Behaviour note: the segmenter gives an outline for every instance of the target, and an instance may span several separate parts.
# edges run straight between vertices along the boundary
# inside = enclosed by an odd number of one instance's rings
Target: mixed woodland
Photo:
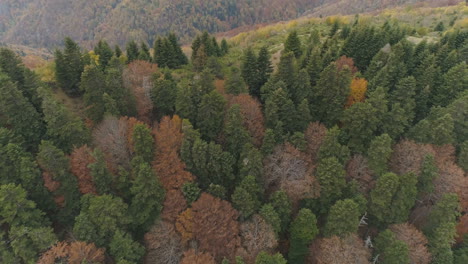
[[[421,37],[422,31],[409,24],[394,20],[355,16],[356,17],[313,19],[306,23],[294,24],[272,37],[277,43],[269,43],[261,39],[219,39],[205,31],[193,37],[189,54],[182,50],[180,37],[173,33],[154,35],[151,42],[127,40],[125,45],[116,46],[103,39],[89,50],[67,36],[47,68],[34,71],[25,66],[20,57],[8,48],[0,48],[0,263],[52,263],[270,264],[316,264],[377,263],[460,264],[468,262],[468,30],[455,20],[448,22],[441,20],[425,30],[431,37]]]

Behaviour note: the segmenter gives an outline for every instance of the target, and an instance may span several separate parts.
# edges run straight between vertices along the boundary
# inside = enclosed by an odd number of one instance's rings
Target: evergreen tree
[[[464,62],[453,67],[444,75],[443,80],[443,84],[436,87],[432,93],[432,98],[431,100],[434,105],[441,106],[446,106],[450,104],[459,94],[468,89],[468,65]]]
[[[270,203],[273,207],[274,209],[277,213],[281,221],[281,233],[285,232],[288,228],[289,226],[292,209],[291,206],[292,206],[290,201],[287,195],[284,191],[275,191],[270,197]]]
[[[279,215],[274,208],[271,203],[267,203],[269,204],[264,204],[259,211],[259,213],[266,222],[270,224],[275,232],[276,236],[277,235],[281,232],[281,220],[279,216]]]
[[[308,246],[318,233],[317,222],[316,216],[308,209],[304,209],[306,208],[300,210],[297,216],[291,224],[290,231],[291,240],[290,238],[289,262],[292,263],[305,263],[305,259],[308,254]]]
[[[114,52],[115,56],[118,58],[120,58],[122,55],[123,54],[121,49],[119,45],[115,45]]]
[[[274,148],[276,145],[275,133],[274,133],[273,129],[266,129],[262,144],[261,151],[264,157],[272,153]]]
[[[83,99],[87,109],[86,108],[87,117],[96,123],[100,122],[104,116],[105,110],[105,106],[103,98],[103,95],[106,90],[106,84],[104,75],[102,71],[95,66],[86,66],[82,76],[80,88],[84,93]]]
[[[62,51],[57,49],[54,54],[56,67],[55,68],[55,74],[58,83],[61,88],[70,96],[79,96],[81,93],[80,88],[80,81],[81,75],[84,70],[85,62],[84,58],[81,53],[80,47],[74,41],[67,37],[64,41],[65,45],[65,49]]]
[[[20,57],[13,51],[7,48],[0,48],[0,69],[5,75],[9,77],[11,81],[17,85],[20,90],[24,85],[25,81],[24,72],[25,68],[22,62]]]
[[[133,61],[138,59],[140,53],[139,48],[136,42],[132,40],[133,41],[128,42],[126,48],[127,58],[127,62],[130,63]]]
[[[2,117],[0,120],[0,125],[2,126],[11,128],[16,134],[22,137],[25,141],[27,149],[33,151],[37,150],[37,145],[39,144],[42,137],[45,132],[44,124],[40,115],[33,106],[22,94],[18,89],[16,85],[11,82],[10,79],[0,72],[0,114]]]
[[[225,146],[227,151],[229,152],[238,160],[244,146],[251,141],[250,136],[248,132],[243,126],[243,117],[239,105],[233,105],[228,111],[226,115],[226,119],[224,129],[224,133],[226,140]]]
[[[284,44],[284,53],[290,52],[294,52],[293,53],[296,58],[298,58],[302,55],[302,51],[301,42],[298,36],[297,31],[292,31],[288,36]]]
[[[328,216],[324,231],[324,235],[328,237],[335,235],[345,237],[350,234],[357,232],[359,225],[359,220],[360,216],[359,207],[357,203],[350,199],[343,200],[339,200],[330,208],[330,212]]]
[[[340,144],[339,139],[341,131],[336,126],[328,130],[323,142],[320,147],[318,155],[319,161],[327,158],[335,157],[343,167],[350,157],[350,152],[347,146]]]
[[[241,73],[242,77],[249,88],[249,92],[252,96],[256,96],[259,97],[260,95],[260,87],[258,87],[257,82],[257,58],[253,50],[249,47],[244,53],[242,60],[241,69]]]
[[[129,234],[124,232],[118,229],[113,236],[112,240],[109,245],[110,253],[114,258],[117,263],[139,263],[143,257],[145,253],[145,248],[137,242],[133,240]]]
[[[247,91],[246,86],[246,85],[243,80],[239,69],[235,67],[233,67],[227,79],[225,84],[226,90],[227,93],[235,95],[238,95]]]
[[[286,91],[280,88],[271,94],[266,101],[265,106],[265,116],[266,124],[268,128],[273,128],[278,131],[278,125],[280,121],[282,125],[280,130],[292,132],[297,130],[297,125],[295,122],[295,118],[297,115],[295,109],[294,104],[286,92]]]
[[[376,110],[370,103],[366,102],[359,102],[354,104],[349,108],[344,111],[342,122],[343,122],[343,127],[349,136],[349,141],[348,146],[355,151],[363,153],[368,148],[371,141],[377,128],[378,120],[376,114]]]
[[[110,62],[108,67],[107,67],[105,76],[106,82],[106,93],[115,101],[117,108],[119,114],[129,116],[135,116],[137,111],[136,110],[136,100],[134,94],[124,85],[123,76],[123,70],[124,66],[117,57],[113,57]]]
[[[182,188],[182,191],[187,202],[190,205],[194,202],[200,197],[201,191],[201,190],[196,183],[192,182],[188,182],[184,184]]]
[[[394,91],[390,95],[390,103],[399,103],[405,113],[405,115],[410,123],[413,121],[415,114],[415,108],[416,104],[415,100],[416,86],[416,81],[414,77],[410,76],[402,79],[398,82],[396,86]]]
[[[226,102],[222,95],[215,91],[213,91],[205,95],[204,95],[200,104],[197,119],[197,125],[200,129],[200,131],[205,138],[209,140],[214,140],[218,135],[222,127],[224,116],[224,109]]]
[[[188,60],[185,54],[184,54],[175,34],[174,33],[170,33],[167,37],[168,40],[171,45],[171,47],[175,56],[175,61],[174,66],[176,67],[187,64],[188,62]]]
[[[229,49],[228,43],[227,43],[226,39],[223,38],[221,42],[221,48],[220,46],[221,51],[221,55],[223,56],[228,53]]]
[[[139,60],[148,61],[148,62],[152,60],[151,59],[149,48],[148,46],[145,42],[141,42],[140,45],[140,49],[138,54],[138,58]]]
[[[341,198],[344,189],[346,185],[345,176],[345,172],[342,165],[336,158],[333,157],[329,158],[321,159],[316,171],[316,176],[320,184],[321,190],[320,200],[321,206],[321,211],[324,212],[336,201]]]
[[[251,94],[251,95],[256,96],[258,99],[260,96],[260,88],[267,82],[270,77],[270,76],[273,71],[273,67],[271,63],[270,56],[268,49],[265,45],[260,49],[256,62],[256,81],[254,86],[250,88]]]
[[[286,264],[287,262],[284,258],[280,253],[277,253],[273,255],[269,255],[269,254],[263,251],[257,255],[255,262],[255,264]]]
[[[136,124],[133,129],[132,137],[133,149],[136,155],[142,158],[146,162],[150,163],[153,159],[154,140],[152,136],[151,131],[146,125],[142,124]]]
[[[458,157],[458,165],[466,171],[468,171],[468,140],[466,141],[465,141],[461,144],[460,151]]]
[[[318,49],[314,49],[309,58],[307,62],[306,69],[309,75],[309,76],[311,87],[313,87],[316,85],[321,73],[323,69],[323,63],[322,61],[320,49],[316,48]]]
[[[110,193],[113,179],[113,176],[108,169],[106,161],[103,153],[97,148],[93,151],[92,155],[95,160],[95,162],[88,165],[94,184],[98,193],[102,195]],[[127,196],[125,194],[121,193],[123,197]],[[118,184],[114,184],[117,186],[118,188]]]
[[[395,234],[391,231],[387,229],[378,235],[375,241],[375,246],[376,250],[379,255],[379,262],[386,264],[403,263],[410,263],[409,254],[409,249],[407,244],[397,239]]]
[[[431,155],[426,155],[422,163],[421,167],[421,171],[418,178],[418,182],[417,187],[419,193],[424,195],[433,193],[434,189],[433,181],[435,180],[438,175],[438,169],[435,163],[434,157]]]
[[[99,65],[101,69],[105,69],[108,65],[111,59],[114,55],[114,53],[107,42],[102,40],[100,40],[97,45],[97,46],[94,47],[94,53],[99,56]],[[116,56],[119,57],[120,55]]]
[[[378,176],[382,175],[388,171],[388,164],[390,157],[392,153],[392,140],[387,134],[383,134],[377,137],[376,137],[371,141],[367,156],[368,156],[368,160],[369,168]]]

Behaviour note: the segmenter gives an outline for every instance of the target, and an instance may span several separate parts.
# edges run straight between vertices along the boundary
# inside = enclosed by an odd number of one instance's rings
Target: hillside
[[[349,13],[372,11],[401,4],[419,2],[435,2],[431,0],[367,1],[343,0],[202,0],[98,0],[94,1],[80,0],[69,1],[65,0],[2,0],[0,7],[0,42],[25,45],[35,47],[46,47],[51,48],[62,44],[63,37],[67,35],[89,49],[98,39],[105,39],[111,43],[123,45],[128,39],[143,40],[152,43],[156,35],[164,34],[171,31],[176,32],[184,42],[189,42],[199,31],[220,32],[227,31],[238,27],[271,22],[294,19],[304,14],[324,14],[328,15],[341,13],[347,9]]]

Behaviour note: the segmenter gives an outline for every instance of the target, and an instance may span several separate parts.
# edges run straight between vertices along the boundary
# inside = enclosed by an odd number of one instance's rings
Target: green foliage
[[[127,58],[127,62],[130,63],[133,61],[138,59],[140,53],[138,45],[135,41],[131,40],[133,41],[128,42],[126,48]]]
[[[234,67],[232,68],[231,69],[230,73],[228,76],[225,84],[226,90],[227,93],[235,95],[238,95],[247,91],[245,82],[243,81],[240,70],[238,68]]]
[[[225,119],[224,131],[225,141],[226,141],[225,146],[226,150],[234,156],[236,160],[239,160],[240,155],[244,148],[246,144],[250,143],[251,140],[249,132],[245,129],[243,125],[244,119],[239,105],[235,104],[227,112]]]
[[[350,152],[347,146],[339,143],[340,131],[336,126],[328,130],[323,142],[320,147],[318,155],[320,161],[321,160],[334,157],[344,166],[347,161],[350,157]]]
[[[133,129],[132,137],[133,149],[136,155],[142,158],[145,162],[149,162],[153,161],[154,140],[152,136],[151,131],[146,125],[142,124],[136,124]]]
[[[378,120],[376,114],[376,109],[369,103],[365,102],[363,103],[359,102],[354,104],[349,108],[344,111],[343,120],[343,127],[349,136],[349,141],[348,146],[355,151],[363,153],[368,147],[373,137],[374,133],[377,128]]]
[[[255,264],[286,264],[287,262],[284,258],[280,253],[277,253],[273,255],[271,255],[263,251],[257,255],[255,262]]]
[[[141,42],[140,44],[140,48],[138,56],[138,60],[146,61],[150,62],[151,60],[151,58],[148,46],[145,42]]]
[[[99,56],[99,65],[101,69],[106,69],[111,59],[114,55],[114,53],[107,42],[107,41],[100,40],[96,46],[94,48],[94,53]],[[117,57],[120,57],[121,53],[121,51],[120,51],[120,55],[117,55]],[[116,52],[120,50],[120,47],[117,51]]]
[[[273,207],[274,209],[277,213],[281,221],[281,231],[282,233],[286,231],[289,226],[292,209],[292,206],[290,201],[287,195],[284,191],[275,191],[270,197],[270,203]]]
[[[297,149],[304,152],[306,149],[307,143],[305,139],[304,134],[301,132],[296,132],[289,138],[289,142]]]
[[[80,88],[84,93],[83,99],[86,106],[86,111],[87,117],[97,123],[101,121],[104,115],[105,111],[105,106],[103,98],[106,88],[104,73],[96,66],[89,65],[85,67],[81,80]]]
[[[389,264],[400,263],[410,263],[409,256],[409,250],[408,245],[402,241],[398,240],[393,232],[387,229],[378,235],[375,241],[375,246],[376,250],[379,255],[379,263]]]
[[[371,141],[367,156],[368,156],[368,160],[369,168],[378,176],[382,175],[388,171],[388,162],[392,153],[392,140],[387,134],[383,134],[377,137],[376,137]]]
[[[259,208],[261,204],[260,199],[262,197],[263,191],[257,182],[257,179],[253,176],[246,176],[235,190],[231,198],[234,207],[240,212],[243,219],[246,219],[256,212]]]
[[[278,213],[276,211],[271,203],[268,203],[263,205],[259,211],[259,213],[266,222],[270,224],[277,235],[281,232],[281,220]]]
[[[460,151],[458,157],[458,165],[466,171],[468,171],[468,140],[461,144]]]
[[[331,208],[324,231],[324,235],[328,237],[335,235],[345,237],[349,234],[357,232],[359,225],[359,220],[360,216],[359,207],[357,203],[350,199],[346,199],[337,201]]]
[[[345,177],[345,172],[342,165],[336,158],[332,157],[330,158],[326,158],[321,160],[316,170],[316,177],[320,183],[321,189],[320,201],[321,207],[321,211],[324,212],[336,201],[341,197],[344,188],[346,184]]]
[[[215,140],[222,128],[224,117],[224,110],[226,102],[222,95],[216,91],[213,91],[203,96],[200,104],[197,119],[197,124],[203,136],[208,140]]]
[[[113,176],[108,169],[106,161],[103,152],[97,148],[93,151],[92,155],[95,160],[95,162],[88,165],[94,184],[98,193],[102,195],[102,194],[106,194],[110,193],[113,179]]]
[[[213,196],[224,200],[225,198],[226,200],[226,190],[223,186],[211,183],[208,187],[206,191]]]
[[[140,263],[141,260],[145,252],[145,250],[143,246],[133,240],[129,234],[124,232],[118,229],[115,233],[109,246],[110,250],[110,253],[114,258],[117,263],[125,262],[123,263]]]
[[[425,195],[433,193],[434,189],[433,181],[435,180],[438,175],[438,168],[435,163],[434,157],[431,155],[426,155],[422,163],[421,167],[421,171],[418,178],[418,192],[423,195]]]
[[[439,106],[445,106],[451,103],[459,94],[468,89],[468,65],[464,62],[453,66],[443,77],[443,84],[436,87],[435,86],[432,95],[432,104]]]
[[[251,48],[249,48],[245,51],[242,59],[241,70],[241,74],[244,80],[249,88],[249,93],[253,96],[260,98],[260,89],[268,80],[273,69],[270,59],[270,55],[267,47],[263,46],[260,50],[257,56]]]
[[[292,31],[288,36],[284,44],[284,51],[285,53],[290,52],[292,52],[296,58],[299,58],[300,57],[302,53],[301,42],[296,31]]]
[[[183,52],[175,34],[171,33],[164,37],[158,37],[155,41],[153,46],[154,50],[153,62],[155,62],[161,68],[167,67],[173,69],[188,63],[188,59]]]
[[[266,129],[262,144],[261,151],[264,156],[266,156],[272,153],[274,148],[276,145],[275,133],[274,133],[273,129]]]
[[[201,191],[201,190],[198,186],[198,184],[191,182],[186,182],[182,187],[182,191],[186,200],[189,205],[196,201],[200,197]]]
[[[80,83],[81,75],[84,70],[84,67],[86,63],[85,58],[82,54],[79,46],[71,39],[67,37],[64,41],[65,47],[63,51],[57,49],[54,54],[56,67],[55,68],[55,74],[58,83],[61,88],[70,96],[79,96],[82,92],[79,87],[80,87]]]
[[[270,95],[266,101],[265,106],[265,116],[266,124],[268,128],[273,128],[278,131],[278,126],[280,123],[280,130],[285,131],[294,131],[296,126],[295,120],[296,112],[293,101],[289,97],[285,90],[280,88],[275,91]]]
[[[291,237],[290,242],[291,244],[289,252],[289,261],[292,263],[305,263],[305,259],[308,253],[308,246],[315,237],[319,232],[317,225],[317,220],[314,214],[308,209],[301,209],[297,216],[291,224],[290,231],[290,235]]]
[[[422,120],[412,127],[408,133],[409,137],[421,143],[428,143],[432,144],[439,145],[451,144],[455,142],[454,125],[454,120],[450,114],[445,114],[442,108],[435,108],[437,107],[431,109],[431,112],[427,118]]]
[[[261,181],[263,174],[263,170],[262,155],[260,151],[251,144],[247,142],[244,146],[240,155],[238,163],[238,171],[239,171],[238,175],[240,180],[244,179],[246,176],[250,175],[254,177],[259,182]]]

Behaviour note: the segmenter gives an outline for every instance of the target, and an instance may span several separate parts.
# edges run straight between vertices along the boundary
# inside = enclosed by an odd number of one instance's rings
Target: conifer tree
[[[133,61],[138,59],[140,52],[139,48],[136,42],[132,40],[133,41],[128,42],[126,47],[127,59],[127,63],[129,63]]]
[[[81,53],[80,47],[74,41],[67,37],[64,41],[65,45],[65,49],[62,51],[57,49],[54,54],[56,67],[55,68],[55,72],[58,84],[69,96],[78,96],[83,92],[80,89],[80,81],[81,75],[84,70],[85,62],[84,58]]]
[[[284,45],[284,53],[290,52],[294,52],[293,53],[296,58],[298,58],[302,55],[302,51],[301,42],[298,36],[297,31],[294,31],[290,33],[287,38]]]
[[[418,182],[417,186],[419,194],[425,195],[433,193],[434,189],[433,181],[435,180],[438,175],[438,169],[435,163],[434,157],[431,155],[426,155],[421,165],[421,171],[418,178]]]
[[[121,49],[119,45],[115,45],[114,52],[115,56],[118,58],[120,58],[122,55],[123,54]]]
[[[227,43],[226,39],[223,38],[221,42],[221,46],[220,47],[221,51],[221,55],[223,56],[228,53],[229,49],[228,43]]]
[[[97,148],[93,151],[92,155],[95,160],[95,162],[88,165],[95,186],[98,193],[102,195],[104,194],[108,194],[111,192],[111,188],[113,181],[113,176],[109,170],[108,170],[106,161],[103,152]],[[117,188],[120,193],[124,198],[127,195]],[[115,187],[120,187],[116,182]]]
[[[276,145],[275,133],[274,133],[273,129],[266,129],[264,138],[263,139],[261,150],[261,151],[264,157],[272,153],[273,150]]]
[[[371,141],[370,146],[368,150],[368,160],[369,168],[378,176],[382,175],[388,171],[388,162],[392,153],[392,140],[387,134],[383,134],[377,137],[376,137]]]
[[[368,147],[373,137],[374,133],[377,128],[378,120],[376,114],[376,110],[370,103],[366,102],[359,102],[354,104],[349,108],[344,111],[342,122],[343,122],[343,127],[349,136],[349,141],[348,146],[354,151],[363,153]]]
[[[300,210],[297,216],[291,224],[290,231],[291,238],[290,241],[291,244],[289,252],[289,262],[292,263],[299,263],[297,264],[305,263],[305,259],[308,254],[308,246],[318,233],[317,222],[316,216],[308,209],[304,209],[306,208]]]
[[[290,223],[291,212],[292,212],[291,206],[292,206],[290,201],[287,195],[284,191],[275,191],[270,197],[270,203],[273,207],[274,209],[277,213],[281,221],[281,232],[285,232],[288,228]]]
[[[248,85],[249,89],[249,93],[253,96],[255,96],[259,97],[260,93],[260,87],[257,86],[257,58],[253,50],[249,47],[244,53],[241,66],[241,74],[246,84]]]
[[[329,237],[334,235],[338,236],[345,237],[350,234],[357,232],[359,225],[359,220],[360,216],[359,207],[357,203],[350,199],[346,199],[344,200],[339,200],[330,208],[330,212],[328,216],[324,231],[325,236]]]
[[[443,84],[435,88],[432,94],[432,104],[439,106],[446,106],[450,104],[461,92],[465,91],[468,87],[468,65],[464,62],[453,67],[444,75],[443,80]]]
[[[139,52],[138,57],[139,60],[148,61],[148,62],[151,61],[151,57],[150,55],[149,48],[145,42],[141,42],[140,44],[140,48]]]
[[[197,125],[200,129],[200,131],[205,138],[209,140],[214,140],[218,135],[221,130],[224,117],[224,108],[226,103],[224,98],[217,91],[213,91],[205,95],[204,95],[200,104],[197,119]]]
[[[339,142],[340,133],[341,133],[339,128],[335,126],[327,131],[327,133],[319,149],[318,157],[320,161],[321,160],[328,158],[334,157],[344,166],[350,157],[350,152],[347,146],[343,145]]]
[[[247,91],[245,82],[243,80],[241,76],[240,71],[238,68],[234,67],[232,68],[231,69],[230,73],[228,76],[225,84],[226,90],[227,93],[235,95],[238,95]]]
[[[409,263],[409,250],[407,245],[402,241],[398,240],[393,232],[388,229],[378,235],[375,241],[375,246],[376,250],[379,255],[379,262],[387,264],[400,263]]]
[[[118,263],[139,263],[144,255],[145,251],[145,248],[137,242],[133,240],[131,236],[127,233],[125,233],[121,230],[117,230],[113,236],[112,240],[109,245],[110,253]]]
[[[153,84],[153,87],[150,92],[151,98],[156,111],[159,117],[170,115],[174,114],[177,94],[177,90],[176,83],[172,79],[168,72],[163,79],[156,79]]]
[[[226,115],[226,120],[224,130],[224,134],[226,138],[226,150],[229,152],[238,160],[244,146],[251,141],[250,136],[248,132],[243,126],[243,117],[239,105],[233,105],[228,111]]]
[[[136,155],[142,158],[146,162],[150,163],[153,159],[154,140],[152,136],[151,131],[146,125],[142,124],[136,124],[133,129],[132,137],[133,149]]]
[[[345,176],[345,172],[343,167],[336,158],[332,157],[331,158],[321,159],[316,171],[316,176],[320,184],[321,188],[320,202],[322,211],[324,212],[336,201],[340,199],[346,185]]]
[[[84,94],[83,99],[87,108],[86,111],[87,117],[97,123],[102,120],[105,112],[105,106],[103,98],[103,95],[106,90],[106,85],[104,73],[99,69],[95,66],[86,66],[84,72],[83,71],[80,87]]]
[[[97,45],[94,49],[94,53],[99,56],[99,65],[101,69],[105,69],[114,55],[114,53],[107,42],[102,40],[100,40]],[[119,56],[116,57],[120,57],[120,54]]]

